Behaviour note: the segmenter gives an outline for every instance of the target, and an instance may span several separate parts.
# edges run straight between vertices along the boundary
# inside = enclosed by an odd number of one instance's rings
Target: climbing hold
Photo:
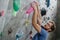
[[[50,0],[46,0],[47,4],[47,7],[51,6],[50,5]]]
[[[4,10],[2,10],[2,16],[4,16]]]
[[[29,4],[27,8],[29,9],[26,10],[26,14],[28,14],[29,15],[32,11],[33,13],[34,9],[31,4],[36,2],[34,0],[30,5]]]
[[[0,13],[0,18],[1,16],[1,11]]]
[[[32,32],[31,30],[29,34],[32,34]]]
[[[24,36],[24,32],[23,31],[19,31],[16,35],[16,40],[17,40],[23,37]]]
[[[13,10],[13,14],[11,15],[16,16],[17,12]]]
[[[19,35],[16,35],[16,39],[19,38]]]
[[[4,34],[1,32],[0,35],[1,36]]]
[[[8,34],[8,35],[12,33],[12,29],[10,28],[9,27]]]
[[[32,6],[26,11],[26,14],[29,14],[34,10]]]
[[[54,8],[53,5],[52,8]]]
[[[48,17],[48,21],[50,18],[51,17]]]
[[[20,8],[20,0],[13,0],[13,14],[15,17],[17,12]]]
[[[4,16],[4,11],[1,11],[0,13],[0,17],[3,16]]]
[[[28,26],[29,22],[29,20],[26,20],[25,23],[26,26]]]
[[[44,20],[45,22],[46,18],[45,16],[43,20]]]
[[[30,31],[29,35],[30,33],[30,40],[32,40],[32,31]]]
[[[42,16],[46,15],[46,9],[42,8],[41,10],[41,14]]]

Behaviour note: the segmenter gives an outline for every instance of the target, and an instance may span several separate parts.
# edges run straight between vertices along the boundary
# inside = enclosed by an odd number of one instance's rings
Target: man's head
[[[53,21],[49,21],[44,27],[48,32],[50,32],[55,30],[55,23]]]

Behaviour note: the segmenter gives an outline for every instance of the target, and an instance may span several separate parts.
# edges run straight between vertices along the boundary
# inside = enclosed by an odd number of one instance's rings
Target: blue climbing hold
[[[50,0],[46,0],[47,4],[47,7],[51,6],[50,5]]]

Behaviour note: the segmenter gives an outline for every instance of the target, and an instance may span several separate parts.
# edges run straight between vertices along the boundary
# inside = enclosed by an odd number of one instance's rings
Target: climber
[[[55,23],[53,21],[49,21],[48,23],[43,26],[41,25],[42,21],[42,17],[40,11],[38,7],[38,3],[37,2],[33,2],[35,3],[32,3],[32,7],[34,8],[34,12],[32,18],[32,24],[34,28],[35,28],[37,32],[32,39],[33,40],[47,40],[48,36],[48,32],[51,32],[55,30]]]

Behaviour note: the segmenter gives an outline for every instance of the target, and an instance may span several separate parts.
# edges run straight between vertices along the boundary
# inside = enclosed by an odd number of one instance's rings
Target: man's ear
[[[51,27],[52,32],[56,30],[56,26],[54,21],[52,21],[50,22],[54,25]]]
[[[50,29],[46,31],[50,32],[53,30]]]

